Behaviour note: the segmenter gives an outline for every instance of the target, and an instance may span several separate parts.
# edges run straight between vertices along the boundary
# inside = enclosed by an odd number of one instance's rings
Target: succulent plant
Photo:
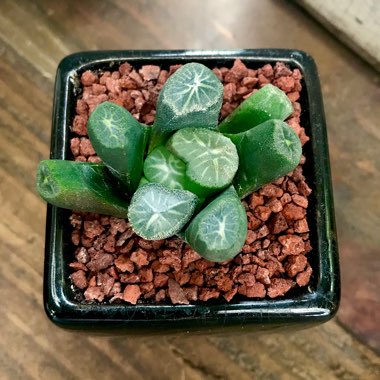
[[[98,164],[56,160],[45,160],[40,162],[37,173],[37,189],[42,198],[55,206],[81,211],[88,211],[128,218],[135,232],[140,236],[149,240],[163,239],[175,235],[181,236],[202,256],[211,261],[222,261],[232,258],[241,251],[247,232],[247,217],[240,199],[264,185],[271,182],[293,170],[299,163],[301,155],[301,144],[297,135],[284,121],[292,112],[292,105],[285,93],[271,85],[267,85],[250,96],[218,126],[218,119],[223,97],[223,85],[211,70],[199,63],[190,63],[184,65],[171,76],[161,90],[157,103],[155,124],[150,128],[137,122],[127,110],[111,102],[105,102],[96,107],[88,120],[88,132],[90,140],[102,163]]]

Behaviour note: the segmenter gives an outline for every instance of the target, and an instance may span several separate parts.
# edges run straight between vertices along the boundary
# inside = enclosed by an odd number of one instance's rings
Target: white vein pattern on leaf
[[[189,112],[200,111],[211,106],[217,102],[218,97],[214,96],[210,96],[213,92],[215,95],[219,94],[218,89],[213,85],[215,80],[212,76],[214,74],[208,72],[204,69],[202,69],[201,73],[193,69],[188,68],[182,72],[180,72],[176,79],[178,87],[176,91],[172,91],[164,92],[163,100],[170,105],[176,115],[181,115],[186,114]],[[183,105],[183,95],[187,95],[185,103]],[[196,100],[193,100],[195,96]],[[206,89],[209,90],[207,93]]]
[[[185,164],[169,152],[169,156],[165,156],[160,150],[150,155],[149,160],[149,169],[150,181],[170,185],[169,187],[176,189],[182,189],[183,187],[180,182],[184,180],[185,172]]]
[[[236,150],[232,144],[228,144],[226,138],[210,131],[206,130],[199,130],[187,137],[188,132],[177,132],[175,138],[175,149],[180,157],[188,163],[187,172],[188,175],[198,177],[203,181],[218,184],[232,179],[236,171],[233,164],[236,160],[237,156]]]
[[[222,205],[219,205],[218,209],[214,211],[214,212],[209,218],[205,218],[200,224],[196,237],[198,238],[202,236],[202,240],[207,240],[207,245],[209,249],[222,249],[226,247],[226,243],[231,243],[234,241],[236,233],[236,226],[239,222],[238,216],[231,207],[227,211],[225,207],[222,211]]]
[[[110,147],[122,147],[124,144],[124,137],[126,130],[124,126],[128,123],[127,122],[124,116],[117,112],[114,112],[114,110],[104,110],[104,115],[101,116],[100,120],[101,129],[97,130],[98,138],[109,144],[106,144]]]
[[[149,235],[156,237],[171,231],[175,231],[178,226],[182,226],[186,221],[189,214],[190,206],[188,201],[180,201],[173,204],[164,211],[162,210],[152,210],[155,208],[150,206],[151,212],[148,212],[144,207],[150,203],[145,201],[135,212],[140,215],[136,227],[141,228],[146,231],[150,229]]]

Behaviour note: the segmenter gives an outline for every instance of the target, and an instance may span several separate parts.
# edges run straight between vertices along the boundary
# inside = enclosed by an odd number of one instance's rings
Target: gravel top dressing
[[[311,191],[302,173],[302,167],[306,159],[302,154],[300,164],[289,174],[247,196],[241,203],[247,216],[248,231],[242,252],[233,259],[219,263],[206,260],[200,256],[181,239],[176,237],[160,240],[145,240],[134,233],[128,220],[91,213],[73,212],[70,218],[73,227],[72,242],[75,247],[75,261],[69,264],[73,271],[70,277],[76,290],[76,300],[87,303],[101,302],[118,303],[149,303],[186,304],[213,299],[228,302],[235,297],[262,298],[266,297],[273,298],[285,296],[288,291],[296,287],[306,287],[309,283],[312,271],[307,257],[312,254],[306,212]],[[167,80],[182,65],[172,65],[168,71],[154,65],[146,65],[136,69],[126,62],[119,66],[118,71],[95,72],[87,71],[81,75],[82,92],[77,100],[75,117],[71,127],[71,151],[75,161],[100,163],[88,137],[87,120],[98,104],[109,101],[126,108],[139,122],[149,125],[153,125],[158,94]],[[298,101],[301,90],[301,74],[298,69],[290,70],[284,63],[268,64],[256,70],[248,69],[241,60],[237,59],[232,68],[219,67],[212,70],[224,85],[224,97],[219,119],[226,130],[235,126],[228,116],[241,102],[266,84],[272,84],[278,88],[268,87],[268,91],[284,91],[292,103],[294,111],[286,120],[299,137],[302,146],[309,140],[300,124],[301,107]],[[173,173],[161,179],[181,184],[181,167],[172,159],[169,151],[159,148],[147,164],[146,173],[158,174],[154,171],[155,160],[165,160]],[[181,152],[182,145],[192,140],[185,133],[178,141],[172,141],[170,147]],[[286,104],[273,112],[289,114]],[[231,213],[231,218],[240,217]],[[50,167],[45,170],[56,170]]]

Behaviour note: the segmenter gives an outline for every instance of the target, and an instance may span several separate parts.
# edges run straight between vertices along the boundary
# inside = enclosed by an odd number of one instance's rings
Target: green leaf
[[[127,110],[120,106],[111,102],[104,102],[97,106],[90,116],[88,122],[88,134],[95,150],[112,174],[120,181],[127,192],[131,195],[137,187],[141,178],[145,147],[149,136],[148,129],[141,125]]]
[[[185,233],[185,239],[191,246],[195,250],[203,257],[211,261],[222,261],[230,259],[237,255],[241,250],[245,242],[247,233],[247,218],[245,210],[234,188],[231,186],[214,200],[199,213],[191,222]]]
[[[185,175],[186,167],[185,163],[170,152],[164,146],[158,146],[149,154],[145,160],[143,169],[145,177],[151,182],[159,183],[173,189],[185,189],[184,183],[185,181]]]
[[[150,182],[146,177],[142,176],[140,181],[139,183],[139,187],[144,185],[148,183],[150,183]]]
[[[235,145],[231,141],[230,139],[217,132],[206,129],[190,128],[186,128],[176,132],[168,141],[167,148],[186,163],[186,178],[187,176],[186,188],[201,197],[206,197],[226,187],[231,183],[238,168],[239,160]]]
[[[129,220],[134,231],[140,236],[148,240],[158,240],[167,238],[174,235],[180,231],[190,219],[195,209],[198,200],[196,196],[190,192],[183,190],[172,190],[162,185],[155,183],[148,183],[138,188],[132,198],[129,210]]]
[[[236,146],[239,156],[239,168],[234,179],[233,183],[240,197],[244,197],[252,192],[290,172],[299,164],[302,152],[302,148],[300,140],[294,130],[281,120],[269,120],[245,132],[238,134],[228,135]]]
[[[275,86],[268,84],[259,90],[251,95],[244,101],[229,115],[221,122],[218,128],[220,132],[233,134],[243,132],[264,122],[271,119],[285,120],[293,111],[293,107],[291,102],[284,92]]]
[[[217,127],[218,120],[223,98],[223,87],[220,81],[212,71],[202,64],[196,63],[190,63],[184,65],[173,74],[167,81],[160,92],[157,104],[156,120],[153,127],[153,131],[149,151],[166,141],[170,134],[176,130],[189,127],[200,128],[208,128],[213,129]]]
[[[39,163],[37,171],[36,185],[38,193],[46,201],[58,207],[79,211],[92,212],[120,217],[127,217],[128,209],[128,202],[120,197],[109,184],[106,172],[106,167],[102,164],[88,163],[58,160],[44,160]]]

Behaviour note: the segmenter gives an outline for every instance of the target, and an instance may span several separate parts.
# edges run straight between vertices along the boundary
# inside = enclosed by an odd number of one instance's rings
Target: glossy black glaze
[[[339,267],[325,118],[317,69],[312,58],[306,52],[278,49],[214,51],[102,51],[77,53],[64,58],[59,65],[56,78],[50,158],[61,159],[70,159],[69,144],[69,126],[74,116],[78,85],[78,76],[86,70],[115,70],[120,63],[127,60],[137,68],[144,64],[157,64],[164,68],[172,64],[198,61],[210,67],[223,66],[231,67],[235,58],[241,58],[249,68],[257,68],[266,63],[282,61],[291,67],[300,69],[304,77],[301,98],[302,111],[301,121],[311,139],[305,146],[307,159],[304,169],[304,173],[313,192],[309,199],[308,217],[311,242],[314,249],[310,257],[313,273],[310,286],[290,292],[284,298],[259,300],[235,299],[230,303],[219,301],[189,305],[149,304],[128,305],[84,304],[75,301],[75,294],[70,282],[68,264],[73,258],[73,250],[70,237],[71,228],[68,222],[69,211],[48,205],[46,235],[44,284],[44,304],[47,315],[54,322],[62,327],[134,333],[181,331],[246,331],[309,326],[325,322],[334,316],[339,306],[340,292]]]

